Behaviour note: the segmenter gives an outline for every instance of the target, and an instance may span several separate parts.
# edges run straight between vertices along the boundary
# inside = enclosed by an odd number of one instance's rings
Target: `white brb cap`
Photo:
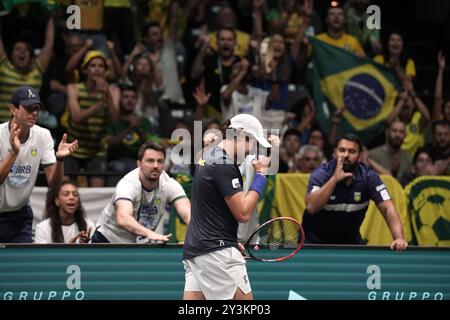
[[[260,143],[262,147],[266,148],[270,148],[271,144],[264,138],[263,132],[263,128],[260,122],[257,118],[252,115],[248,114],[238,114],[230,119],[231,123],[230,128],[238,129],[242,129],[246,133],[250,134]]]

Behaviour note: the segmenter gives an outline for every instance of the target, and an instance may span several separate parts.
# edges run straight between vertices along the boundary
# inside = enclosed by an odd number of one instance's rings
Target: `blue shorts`
[[[91,238],[91,243],[111,243],[103,236],[104,235],[97,230],[93,233],[93,234]]]
[[[28,204],[17,211],[5,212],[0,213],[0,243],[32,243],[32,231],[33,213],[31,208]]]

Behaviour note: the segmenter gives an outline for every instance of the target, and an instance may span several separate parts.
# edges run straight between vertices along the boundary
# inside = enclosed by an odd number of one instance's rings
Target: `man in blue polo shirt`
[[[359,231],[369,204],[369,200],[373,200],[382,214],[393,236],[392,249],[404,250],[408,245],[404,238],[402,223],[389,194],[378,174],[359,161],[360,156],[363,145],[360,138],[352,134],[347,134],[341,138],[335,151],[335,159],[317,168],[310,176],[306,197],[306,208],[303,218],[303,226],[307,243],[336,244],[363,244]]]

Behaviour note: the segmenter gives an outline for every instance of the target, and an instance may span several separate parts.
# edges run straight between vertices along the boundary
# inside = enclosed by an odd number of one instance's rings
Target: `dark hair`
[[[323,20],[324,20],[328,17],[329,13],[332,9],[341,9],[343,12],[345,17],[346,14],[344,9],[341,3],[339,3],[335,6],[329,5],[327,8],[326,13],[325,11],[325,16]]]
[[[141,31],[142,40],[143,39],[147,37],[148,30],[153,27],[157,27],[157,28],[161,29],[161,25],[157,22],[153,21],[153,22],[146,23],[143,27]]]
[[[338,140],[337,145],[342,140],[347,140],[358,144],[359,148],[359,152],[361,152],[363,148],[363,143],[361,139],[361,138],[354,134],[349,133],[344,135],[339,139]]]
[[[436,127],[440,125],[445,126],[446,126],[450,127],[450,123],[446,120],[445,119],[441,119],[441,120],[434,121],[432,124],[432,131],[434,135],[436,128]]]
[[[406,124],[398,118],[396,118],[394,119],[389,123],[387,123],[386,128],[386,129],[390,129],[394,123],[398,123],[399,122],[404,124],[406,128]]]
[[[129,70],[129,78],[131,82],[136,89],[137,93],[142,91],[144,92],[143,97],[143,112],[147,109],[151,95],[147,93],[153,92],[152,88],[154,81],[154,77],[155,67],[152,61],[147,52],[143,52],[135,56],[132,60]],[[150,72],[144,77],[139,77],[136,72],[136,63],[141,59],[145,59],[149,63],[150,67]],[[142,88],[141,83],[147,79],[145,88]]]
[[[332,9],[342,9],[340,10],[344,11],[344,7],[343,7],[341,2],[335,1],[336,3],[336,5],[332,6],[334,5],[329,5],[326,12],[328,16],[329,11]]]
[[[412,164],[413,165],[415,165],[417,162],[418,158],[421,153],[425,153],[432,159],[431,155],[427,148],[425,147],[419,147],[416,151],[413,157]]]
[[[149,142],[142,144],[141,147],[140,146],[137,157],[138,160],[142,161],[143,156],[146,150],[149,149],[157,151],[163,153],[163,154],[165,158],[165,148],[162,146],[156,143],[152,142]]]
[[[386,66],[389,62],[389,50],[388,46],[389,42],[389,39],[392,34],[396,34],[400,36],[402,38],[403,44],[403,49],[401,53],[400,54],[400,65],[404,70],[406,73],[406,68],[407,62],[409,58],[409,55],[407,51],[405,38],[403,32],[399,30],[395,30],[397,31],[393,31],[388,34],[384,41],[383,49],[383,53],[384,63]]]
[[[215,119],[211,119],[207,121],[205,121],[203,131],[204,133],[208,128],[208,127],[214,124],[218,124],[217,125],[220,129],[222,126],[221,122],[219,120]]]
[[[76,182],[69,180],[64,180],[54,187],[49,189],[47,193],[46,199],[46,203],[44,215],[44,219],[50,219],[51,233],[53,243],[64,243],[64,235],[63,237],[61,218],[59,213],[60,209],[57,205],[55,201],[58,197],[60,189],[65,185],[69,184],[78,188],[78,186]],[[84,209],[81,204],[81,200],[79,199],[78,207],[74,214],[74,218],[80,231],[87,230],[87,225],[86,221],[84,217],[85,213]]]
[[[225,30],[227,31],[231,31],[229,32],[233,33],[234,38],[237,39],[236,31],[232,28],[228,27],[223,27],[223,26],[217,29],[217,31],[216,36],[218,41],[220,32]]]
[[[29,40],[20,38],[20,39],[15,40],[11,47],[10,45],[8,52],[7,50],[7,55],[10,60],[11,58],[11,56],[14,49],[16,45],[20,42],[24,43],[26,45],[30,55],[30,59],[32,59],[34,56],[34,51],[32,46]]]
[[[227,119],[222,125],[221,131],[222,133],[222,138],[225,139],[226,139],[226,134],[228,129],[233,129],[231,128],[230,127],[231,123],[231,119]]]
[[[235,139],[239,136],[239,130],[234,128],[232,128],[230,127],[231,123],[231,119],[228,119],[223,123],[221,131],[222,133],[222,139],[224,140],[232,138]],[[231,129],[232,135],[227,135],[227,131],[229,133]]]
[[[132,84],[126,83],[121,83],[119,86],[119,88],[122,94],[123,91],[135,91],[133,92],[137,93],[137,87]]]
[[[291,128],[287,130],[286,130],[283,136],[283,140],[284,142],[287,137],[287,136],[294,135],[298,137],[300,140],[300,132],[295,128]]]

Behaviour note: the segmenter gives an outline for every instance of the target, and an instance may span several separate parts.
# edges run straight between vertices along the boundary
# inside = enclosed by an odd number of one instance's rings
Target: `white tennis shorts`
[[[201,291],[207,300],[232,300],[238,287],[246,294],[251,293],[251,288],[249,279],[246,268],[246,263],[244,258],[237,248],[233,247],[229,247],[220,250],[198,256],[194,258],[183,261],[185,271],[185,291]]]

